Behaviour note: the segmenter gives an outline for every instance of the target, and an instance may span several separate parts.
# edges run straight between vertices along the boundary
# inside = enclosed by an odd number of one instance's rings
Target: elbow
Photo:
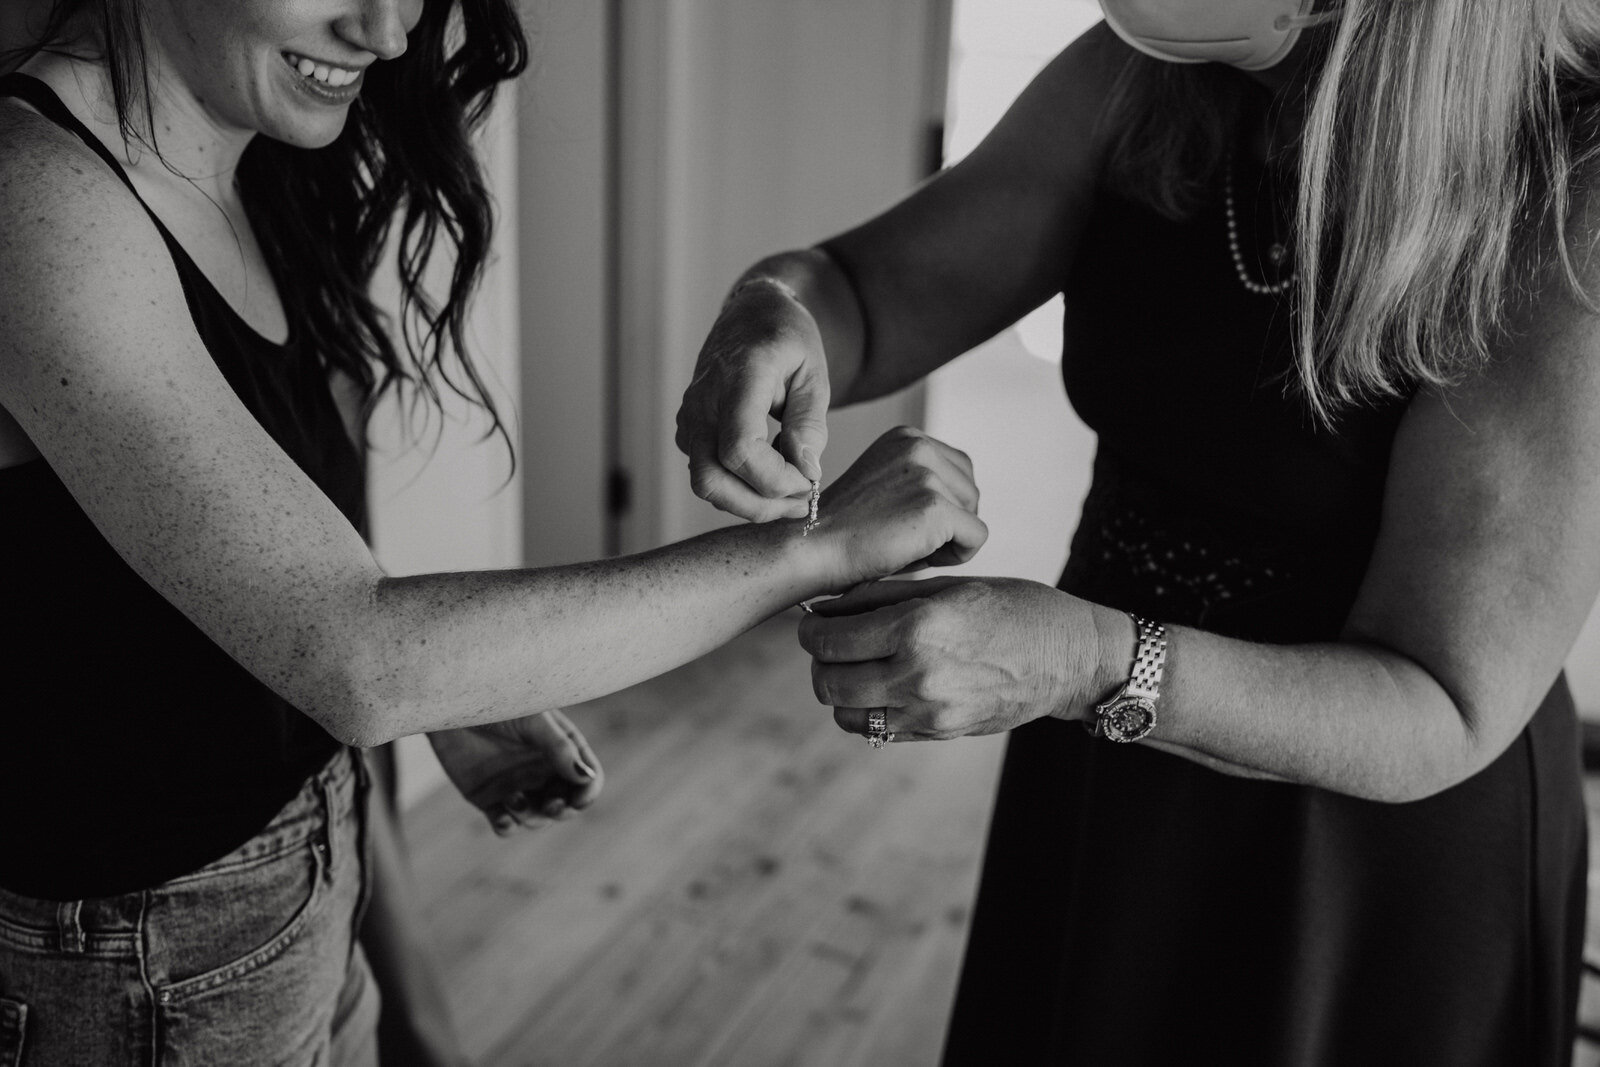
[[[392,716],[386,714],[383,707],[357,688],[328,698],[305,710],[331,736],[343,745],[363,749],[376,747],[394,740],[399,736],[391,724]]]
[[[1461,687],[1453,685],[1415,659],[1391,651],[1379,660],[1387,677],[1391,705],[1410,725],[1388,737],[1360,788],[1352,791],[1361,798],[1389,804],[1406,804],[1425,800],[1459,785],[1486,768],[1509,747],[1521,728],[1520,720],[1513,729],[1503,715],[1490,714]]]
[[[373,748],[394,740],[399,736],[387,729],[379,717],[366,710],[341,708],[335,711],[327,712],[317,718],[325,731],[341,744],[360,749]]]
[[[1368,799],[1390,804],[1406,804],[1426,800],[1465,782],[1484,770],[1507,750],[1518,732],[1488,727],[1457,703],[1445,728],[1417,739],[1409,758],[1386,765],[1374,783]]]
[[[1462,779],[1445,778],[1420,772],[1398,782],[1381,784],[1362,798],[1389,805],[1402,805],[1422,801],[1445,791]]]
[[[413,667],[404,657],[384,657],[378,650],[359,644],[344,649],[325,667],[315,693],[305,709],[334,739],[345,745],[365,749],[389,743],[410,732],[401,724],[411,718],[406,713],[407,695],[419,692],[420,688],[409,675]]]

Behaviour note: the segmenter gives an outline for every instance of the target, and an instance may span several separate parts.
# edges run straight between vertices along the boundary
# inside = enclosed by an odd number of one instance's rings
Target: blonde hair
[[[1299,148],[1296,363],[1298,384],[1311,410],[1326,423],[1345,405],[1403,395],[1415,386],[1447,386],[1486,360],[1514,302],[1529,292],[1555,259],[1574,293],[1594,306],[1578,278],[1567,233],[1573,199],[1600,151],[1600,14],[1593,0],[1347,0],[1321,55]],[[1146,109],[1174,96],[1173,83],[1197,76],[1181,70],[1153,71],[1146,62],[1131,62],[1108,110],[1120,129],[1112,149],[1111,176],[1128,178],[1139,155],[1162,152],[1164,166],[1146,169],[1141,198],[1168,214],[1188,211],[1197,201],[1195,167],[1213,184],[1231,119],[1240,113],[1234,97],[1212,95],[1217,120],[1176,129]],[[1131,143],[1134,138],[1154,139],[1141,150]]]

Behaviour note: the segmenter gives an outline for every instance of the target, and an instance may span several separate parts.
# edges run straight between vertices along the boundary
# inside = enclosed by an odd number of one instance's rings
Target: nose
[[[371,53],[381,60],[395,59],[405,52],[407,45],[407,35],[420,18],[423,0],[360,0],[351,13],[337,20],[334,27],[336,33],[352,45]]]

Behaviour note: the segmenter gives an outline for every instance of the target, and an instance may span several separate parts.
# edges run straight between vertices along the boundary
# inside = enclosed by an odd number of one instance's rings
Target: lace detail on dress
[[[1099,529],[1101,565],[1126,568],[1154,596],[1194,599],[1203,607],[1242,596],[1255,595],[1281,583],[1288,577],[1282,568],[1255,564],[1233,553],[1164,531],[1139,512],[1128,509],[1100,517]]]
[[[1166,621],[1196,624],[1207,611],[1234,602],[1253,599],[1281,589],[1293,582],[1300,568],[1282,551],[1234,538],[1181,514],[1157,518],[1146,509],[1099,485],[1087,497],[1067,568],[1068,585],[1115,591],[1121,607],[1147,612]]]

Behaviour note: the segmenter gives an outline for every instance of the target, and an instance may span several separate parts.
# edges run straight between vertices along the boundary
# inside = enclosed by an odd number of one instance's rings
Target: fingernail
[[[565,807],[564,803],[559,800],[552,800],[545,805],[543,809],[543,814],[548,817],[555,818],[561,814]]]
[[[528,806],[527,798],[523,794],[519,793],[511,796],[504,801],[505,807],[511,811],[516,812],[522,812],[526,810]]]
[[[815,455],[808,446],[803,446],[800,451],[800,470],[810,480],[821,480],[821,469]]]
[[[492,821],[492,826],[497,833],[506,833],[513,827],[514,821],[509,815],[496,815]]]
[[[597,773],[595,770],[588,766],[581,756],[575,758],[573,766],[580,776],[587,780],[595,778]]]

